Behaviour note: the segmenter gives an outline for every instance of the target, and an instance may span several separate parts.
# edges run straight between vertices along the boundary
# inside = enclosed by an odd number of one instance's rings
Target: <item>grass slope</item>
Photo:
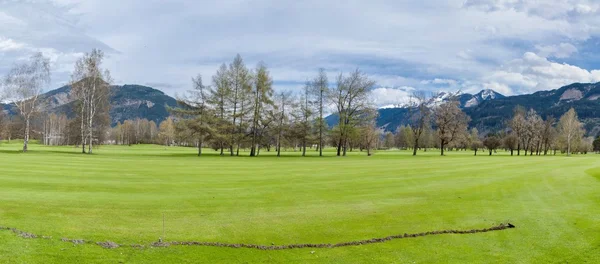
[[[438,157],[438,152],[428,152],[414,158],[407,152],[380,152],[371,158],[357,152],[343,158],[333,157],[333,152],[327,153],[328,157],[297,157],[299,153],[287,153],[279,159],[269,152],[258,158],[208,156],[197,158],[194,149],[153,146],[103,146],[93,155],[80,155],[75,148],[32,145],[30,154],[18,153],[19,144],[1,144],[0,149],[0,224],[37,234],[53,236],[53,240],[19,238],[8,231],[0,231],[0,263],[62,263],[69,262],[102,263],[253,263],[257,262],[280,263],[533,263],[597,263],[600,259],[600,160],[598,155],[537,157],[483,156],[473,157],[471,152],[449,152],[447,157]],[[333,243],[399,234],[448,229],[486,228],[504,222],[516,224],[516,229],[469,235],[444,235],[396,240],[385,243],[332,249],[299,249],[280,251],[179,246],[167,248],[121,248],[110,250],[93,245],[74,245],[57,240],[63,237],[101,241],[110,240],[122,244],[149,244],[162,236],[162,214],[166,219],[166,241],[186,240],[265,244]]]

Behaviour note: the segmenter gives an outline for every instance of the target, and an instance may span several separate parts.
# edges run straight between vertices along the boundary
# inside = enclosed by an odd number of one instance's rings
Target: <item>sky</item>
[[[105,68],[109,69],[116,84],[138,84],[151,86],[173,96],[180,94],[191,88],[191,77],[201,74],[207,85],[220,64],[231,62],[237,53],[243,57],[247,66],[253,69],[261,60],[270,68],[276,90],[298,90],[323,67],[332,82],[337,74],[360,69],[378,83],[372,93],[375,102],[378,106],[401,103],[414,91],[461,91],[475,93],[483,89],[492,89],[507,96],[553,89],[575,82],[600,82],[600,0],[433,0],[424,1],[404,0],[307,0],[299,1],[277,0],[167,0],[0,0],[0,74],[4,75],[11,66],[39,51],[49,57],[52,63],[52,84],[46,90],[59,87],[69,82],[75,60],[96,47],[106,52]]]

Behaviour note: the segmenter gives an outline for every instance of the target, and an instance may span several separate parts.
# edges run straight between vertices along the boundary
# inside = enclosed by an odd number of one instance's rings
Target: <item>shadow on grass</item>
[[[598,168],[594,168],[586,170],[585,173],[597,179],[598,180],[600,180],[600,167],[596,167]]]

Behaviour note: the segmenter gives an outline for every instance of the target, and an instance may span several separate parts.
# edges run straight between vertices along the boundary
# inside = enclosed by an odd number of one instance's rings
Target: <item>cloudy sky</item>
[[[105,64],[118,84],[142,84],[158,88],[171,95],[180,94],[191,86],[190,77],[200,73],[208,81],[220,63],[230,62],[237,53],[241,54],[251,68],[263,60],[270,68],[277,89],[297,89],[322,66],[330,73],[330,80],[338,72],[347,72],[359,67],[379,83],[373,95],[379,105],[396,103],[413,90],[437,91],[441,90],[475,92],[487,88],[509,95],[552,89],[574,82],[600,82],[600,2],[595,0],[444,0],[415,1],[411,0],[308,0],[298,1],[276,0],[178,0],[165,1],[151,0],[0,0],[0,74],[4,74],[13,63],[39,50],[52,59],[53,67],[53,89],[68,82],[73,63],[81,54],[94,48],[100,48],[109,55]]]

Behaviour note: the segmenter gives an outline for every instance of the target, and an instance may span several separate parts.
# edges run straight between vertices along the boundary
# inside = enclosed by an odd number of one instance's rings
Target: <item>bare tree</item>
[[[302,156],[306,156],[306,150],[309,139],[311,132],[312,126],[311,128],[311,123],[313,115],[312,105],[310,101],[310,94],[312,89],[312,83],[307,81],[304,87],[303,93],[300,97],[299,108],[300,116],[299,129],[302,151]]]
[[[376,148],[377,148],[377,144],[380,138],[381,130],[380,132],[379,128],[376,126],[374,118],[366,123],[362,128],[361,126],[361,136],[363,143],[364,148],[367,150],[367,155],[370,156],[373,154],[372,150]]]
[[[435,121],[437,128],[440,143],[441,155],[444,156],[444,149],[446,145],[451,143],[462,134],[465,134],[470,119],[459,107],[459,103],[453,100],[442,104],[436,109],[435,114]]]
[[[159,128],[159,135],[158,135],[161,141],[162,142],[167,146],[168,146],[172,145],[175,137],[175,124],[172,118],[168,116],[168,118],[160,123]]]
[[[44,87],[50,83],[50,64],[49,59],[43,56],[42,53],[37,53],[30,57],[28,61],[15,65],[9,71],[4,80],[4,90],[6,98],[12,101],[24,120],[25,126],[23,152],[27,152],[30,135],[30,129],[32,116],[39,111],[40,105],[38,101]]]
[[[555,139],[556,135],[556,129],[554,128],[554,124],[556,120],[553,116],[548,116],[544,122],[543,126],[542,135],[541,137],[543,152],[544,155],[547,155],[548,151],[552,145]]]
[[[365,117],[364,111],[370,108],[368,95],[370,90],[376,83],[371,80],[363,73],[358,69],[346,77],[341,72],[337,79],[337,84],[335,89],[330,90],[330,99],[332,103],[336,108],[338,116],[337,134],[337,156],[346,156],[347,149],[349,141],[349,136],[360,122],[360,119]]]
[[[313,90],[311,91],[316,99],[318,117],[316,121],[317,123],[319,142],[318,148],[319,150],[319,156],[323,156],[323,152],[324,140],[323,140],[325,129],[326,131],[327,125],[324,119],[324,109],[329,91],[329,87],[327,74],[323,68],[319,69],[318,76],[313,80],[312,85]]]
[[[561,137],[566,144],[567,157],[571,155],[572,145],[573,142],[579,139],[583,136],[584,132],[583,125],[578,119],[577,114],[572,107],[568,112],[563,115],[559,120],[558,127],[560,137]]]
[[[409,126],[412,133],[413,156],[417,156],[417,150],[419,147],[419,142],[422,138],[424,133],[430,127],[431,119],[431,111],[427,105],[427,99],[424,92],[416,92],[411,95],[409,106],[408,108],[409,122]]]
[[[517,155],[520,155],[520,151],[522,147],[522,142],[526,132],[526,128],[525,111],[522,107],[518,106],[514,108],[514,114],[513,118],[509,121],[509,126],[517,139]]]
[[[516,149],[519,142],[519,141],[515,134],[513,133],[509,133],[511,134],[507,134],[503,139],[503,146],[510,151],[512,157],[514,154],[514,150]]]
[[[104,54],[101,50],[93,49],[91,52],[86,54],[76,62],[74,71],[72,75],[72,80],[71,85],[73,93],[79,102],[77,111],[81,122],[81,131],[82,153],[86,153],[85,146],[88,141],[88,153],[92,155],[93,147],[95,124],[100,114],[107,116],[109,111],[110,85],[112,79],[108,70],[102,70],[101,65],[104,58]]]
[[[472,151],[473,150],[474,152],[474,156],[477,156],[477,153],[479,149],[483,147],[482,141],[480,139],[478,130],[476,128],[472,128],[468,137],[468,144]]]
[[[282,91],[276,96],[277,112],[276,116],[277,122],[276,130],[277,132],[276,141],[277,157],[280,157],[283,138],[283,134],[286,128],[287,124],[289,120],[289,112],[285,112],[290,108],[293,101],[291,92],[286,91]]]
[[[386,132],[384,138],[384,144],[385,148],[390,149],[394,148],[396,144],[394,134],[391,132]]]
[[[540,132],[542,129],[543,121],[534,109],[530,109],[527,113],[525,117],[525,124],[523,132],[521,138],[522,145],[525,150],[525,155],[526,157],[529,150],[531,156],[534,154],[534,150],[540,137]]]
[[[489,155],[492,156],[493,151],[494,151],[499,147],[501,146],[501,141],[499,137],[497,135],[493,134],[488,134],[485,139],[484,138],[483,144],[488,150],[489,151]]]

